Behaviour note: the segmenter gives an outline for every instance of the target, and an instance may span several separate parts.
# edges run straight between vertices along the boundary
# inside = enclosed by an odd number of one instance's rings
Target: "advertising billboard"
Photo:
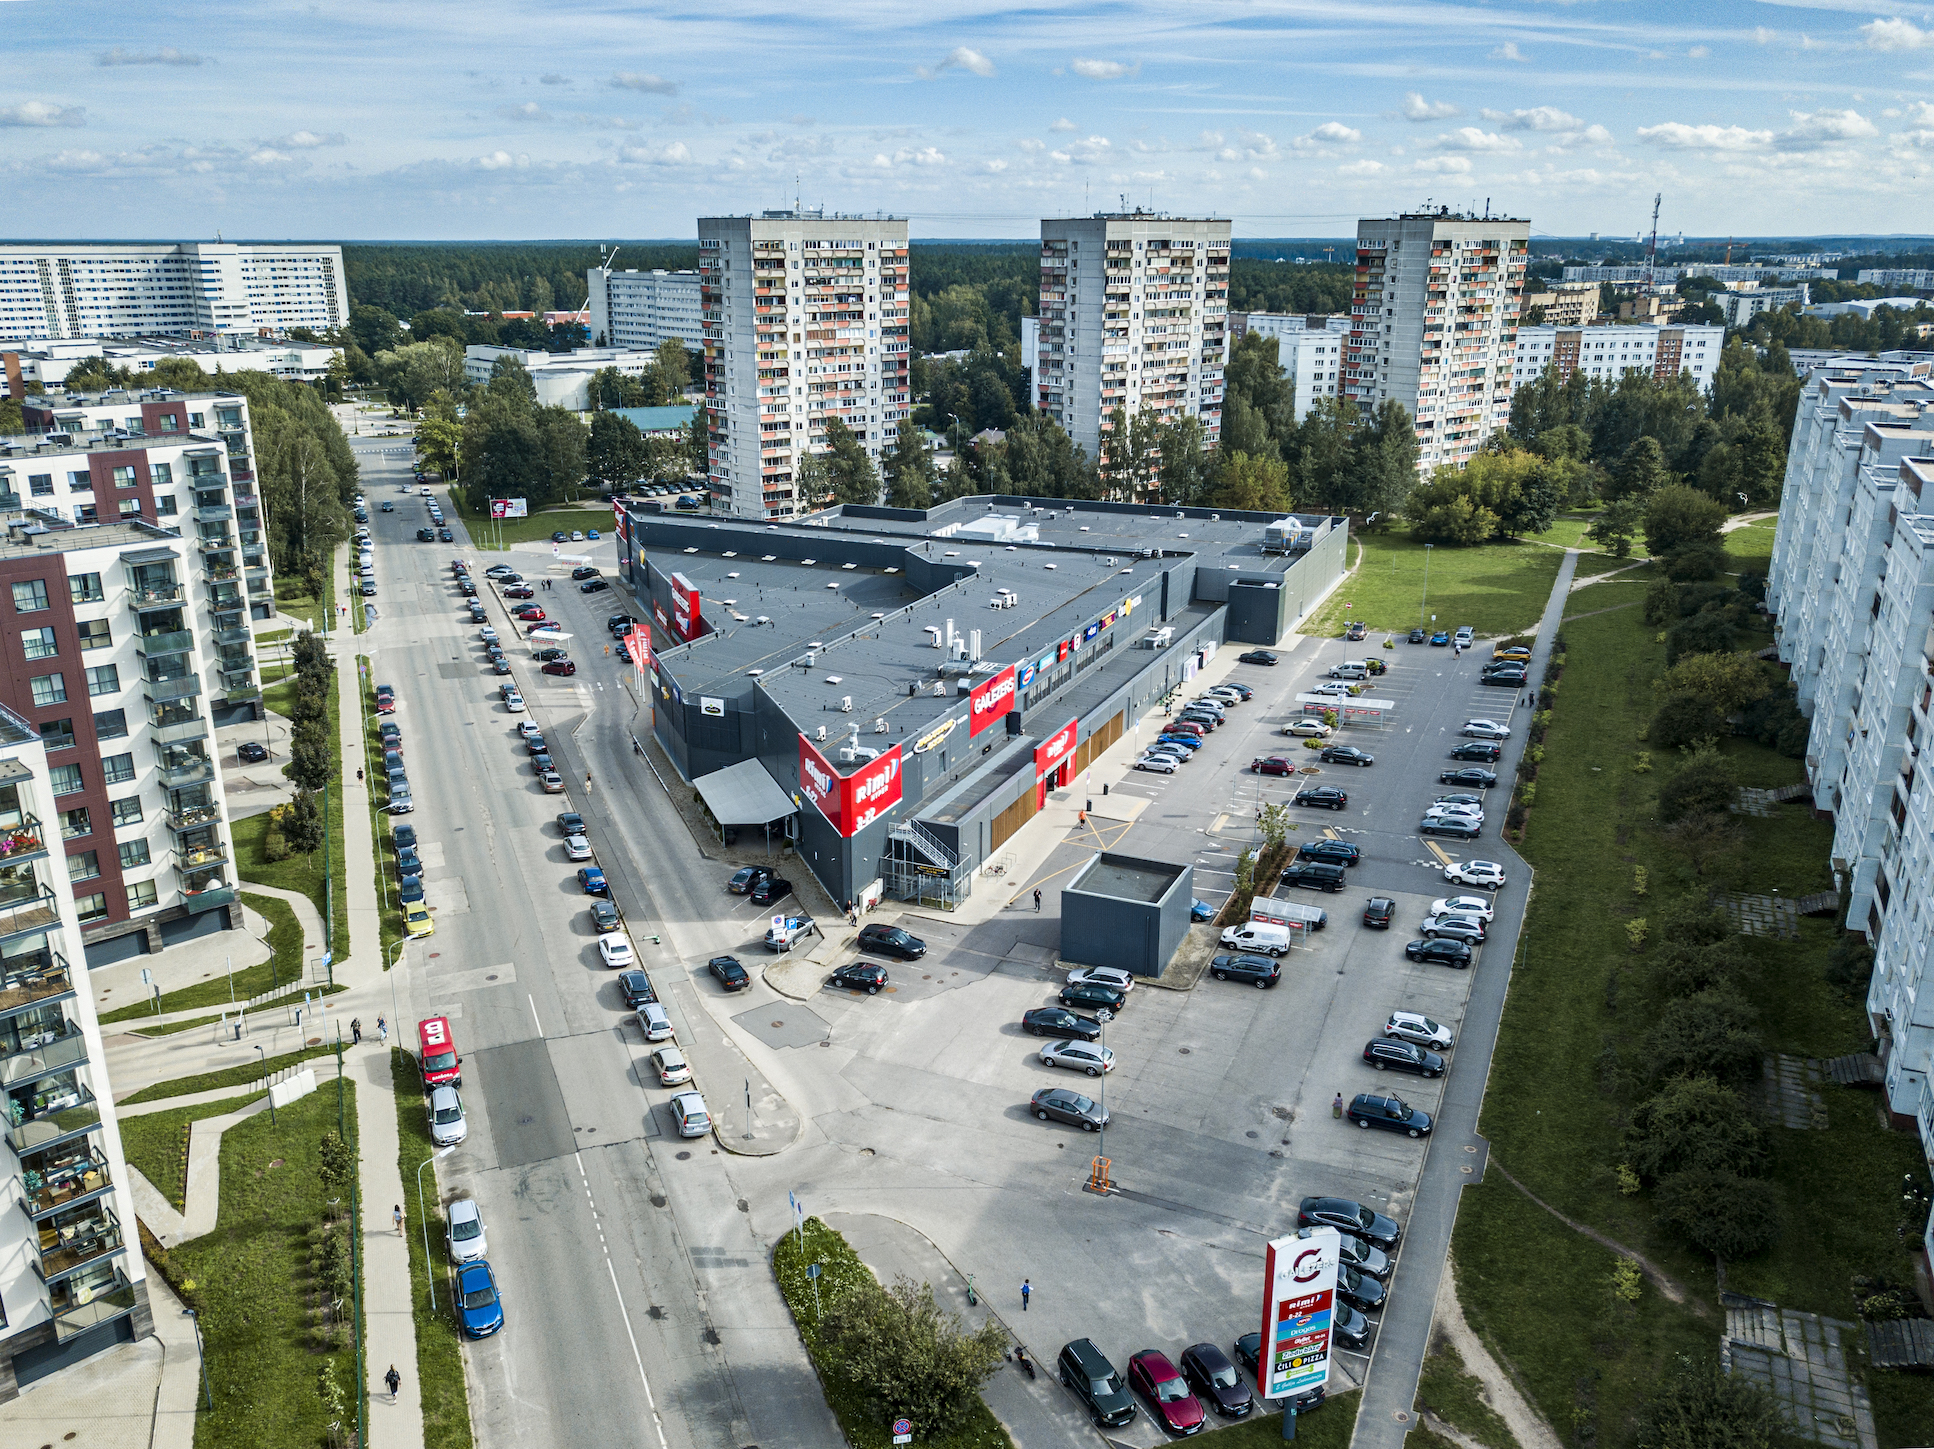
[[[652,667],[649,629],[634,628],[623,639],[624,646],[635,667],[641,674],[648,673]]]
[[[901,748],[895,744],[851,776],[841,776],[804,734],[800,734],[800,779],[802,792],[843,837],[851,838],[901,801],[903,781]]]
[[[1036,748],[1034,754],[1037,783],[1053,774],[1061,765],[1072,757],[1076,749],[1078,729],[1078,719],[1071,719],[1065,726]]]
[[[494,498],[489,500],[491,517],[497,520],[528,518],[527,500],[522,498]]]
[[[972,690],[970,695],[969,738],[975,738],[989,725],[1001,719],[1015,707],[1016,695],[1016,669],[1010,665]]]
[[[673,573],[670,577],[672,589],[672,621],[671,630],[678,639],[689,642],[701,632],[701,602],[698,588],[680,573]]]
[[[1339,1261],[1339,1234],[1332,1228],[1314,1228],[1306,1236],[1291,1236],[1268,1243],[1265,1270],[1265,1301],[1257,1389],[1263,1398],[1294,1397],[1326,1385],[1329,1371],[1333,1314]]]

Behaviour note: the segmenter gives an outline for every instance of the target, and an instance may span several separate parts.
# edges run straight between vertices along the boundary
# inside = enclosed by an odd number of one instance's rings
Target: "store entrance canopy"
[[[724,825],[764,824],[794,814],[797,808],[785,791],[781,789],[761,762],[754,758],[695,779],[693,783],[716,821]]]

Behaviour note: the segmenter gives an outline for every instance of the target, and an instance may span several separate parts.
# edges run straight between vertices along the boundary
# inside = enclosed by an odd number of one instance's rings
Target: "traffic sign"
[[[912,1438],[912,1425],[910,1420],[903,1416],[892,1421],[891,1427],[894,1444],[910,1443]]]

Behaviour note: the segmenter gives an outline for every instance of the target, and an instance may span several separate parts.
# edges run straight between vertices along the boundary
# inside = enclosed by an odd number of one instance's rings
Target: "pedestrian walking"
[[[591,772],[587,770],[585,785],[588,790],[592,785],[592,776]]]
[[[403,1236],[404,1215],[399,1203],[393,1207],[392,1218],[398,1237]]]
[[[1040,913],[1042,906],[1042,891],[1037,888],[1033,891],[1033,901],[1035,913]]]
[[[359,1018],[352,1018],[351,1026],[352,1036],[352,1045],[360,1044],[362,1037],[361,1023]]]
[[[387,1041],[388,1029],[386,1020],[383,1016],[379,1015],[377,1026],[377,1030],[379,1041],[386,1046]]]
[[[1343,1112],[1343,1098],[1339,1091],[1335,1096],[1333,1103],[1332,1110],[1333,1118],[1341,1119]]]
[[[1031,1294],[1031,1286],[1029,1280],[1024,1278],[1020,1291],[1024,1313],[1028,1308],[1029,1301]]]
[[[383,1381],[388,1388],[392,1404],[396,1401],[401,1381],[401,1375],[393,1363],[385,1374]]]

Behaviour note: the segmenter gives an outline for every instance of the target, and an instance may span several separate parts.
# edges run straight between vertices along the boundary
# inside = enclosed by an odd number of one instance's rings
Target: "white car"
[[[1162,754],[1149,754],[1137,760],[1135,768],[1156,773],[1173,774],[1180,763],[1176,757]]]
[[[467,1138],[467,1123],[457,1089],[449,1086],[440,1086],[433,1091],[427,1108],[432,1139],[437,1146],[449,1146],[461,1143]]]
[[[676,1046],[663,1046],[652,1054],[652,1064],[658,1074],[661,1085],[668,1086],[690,1083],[692,1076],[690,1066]]]
[[[1311,694],[1347,697],[1352,695],[1353,685],[1342,681],[1322,681],[1311,686],[1306,692]]]
[[[670,1108],[680,1136],[688,1138],[705,1136],[711,1131],[712,1123],[701,1094],[695,1091],[677,1094],[671,1099]]]
[[[592,859],[593,853],[587,839],[581,835],[568,837],[564,842],[564,849],[570,861],[584,861]]]
[[[1495,890],[1503,889],[1506,877],[1503,866],[1496,862],[1481,860],[1473,860],[1445,865],[1444,878],[1450,882]]]
[[[1135,983],[1134,974],[1117,968],[1087,967],[1070,970],[1065,984],[1072,986],[1082,984],[1097,984],[1124,994],[1131,992]]]
[[[412,494],[414,490],[412,484],[406,483],[401,485],[401,492],[404,494]]]
[[[1113,1050],[1094,1043],[1075,1041],[1054,1042],[1042,1048],[1038,1056],[1044,1065],[1051,1068],[1062,1067],[1084,1071],[1091,1077],[1098,1077],[1114,1068],[1115,1060]]]
[[[447,1233],[451,1261],[460,1263],[487,1257],[487,1240],[479,1209],[474,1199],[462,1198],[450,1204],[447,1215]]]
[[[1453,914],[1477,917],[1488,923],[1493,919],[1494,909],[1490,902],[1479,896],[1457,896],[1435,900],[1430,907],[1428,914],[1433,915]]]
[[[1303,718],[1283,727],[1282,732],[1285,736],[1327,739],[1333,732],[1333,728],[1319,719],[1311,718]]]
[[[612,969],[625,969],[636,965],[635,952],[627,937],[620,932],[598,936],[598,947],[605,965]]]
[[[512,690],[504,696],[507,710],[511,712],[526,712],[526,705],[521,692]]]
[[[1383,1030],[1384,1037],[1401,1039],[1439,1051],[1451,1049],[1455,1039],[1450,1029],[1417,1012],[1399,1010],[1392,1012]]]
[[[527,720],[518,722],[517,729],[521,738],[528,738],[542,733],[542,728],[534,721]]]
[[[1511,734],[1510,726],[1488,719],[1479,718],[1466,721],[1459,732],[1465,737],[1495,740],[1509,739]]]
[[[1429,806],[1425,813],[1425,818],[1437,818],[1452,817],[1468,819],[1481,823],[1486,817],[1481,807],[1456,802],[1439,802]]]
[[[1206,695],[1189,703],[1185,708],[1192,709],[1202,709],[1215,715],[1219,719],[1226,717],[1226,702]]]
[[[1242,696],[1239,691],[1227,686],[1221,686],[1209,690],[1206,697],[1217,700],[1227,707],[1242,703]]]
[[[671,1039],[675,1032],[665,1008],[659,1003],[648,1003],[637,1010],[636,1019],[646,1042],[656,1042]]]

